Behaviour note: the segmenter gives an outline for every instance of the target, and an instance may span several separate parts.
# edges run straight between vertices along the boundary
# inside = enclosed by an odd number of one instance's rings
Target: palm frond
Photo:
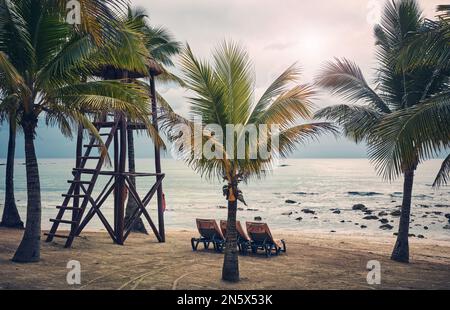
[[[227,122],[234,124],[245,124],[249,116],[248,108],[251,104],[254,86],[254,77],[253,66],[246,51],[237,44],[233,42],[229,42],[224,41],[216,49],[213,54],[214,64],[214,80],[221,96],[221,103],[227,115]]]
[[[440,187],[447,184],[450,178],[450,155],[448,155],[443,162],[436,178],[433,184],[433,187]]]
[[[19,72],[18,72],[14,66],[9,60],[7,56],[4,52],[0,51],[0,81],[5,88],[5,86],[15,91],[23,90],[23,91],[28,89],[23,78]]]
[[[201,115],[205,123],[217,123],[220,125],[226,124],[228,120],[226,114],[225,105],[223,101],[223,95],[222,90],[214,76],[214,70],[208,62],[197,59],[194,55],[188,44],[181,56],[181,68],[183,71],[183,80],[185,80],[186,88],[194,91],[195,97],[189,97],[188,99],[191,104],[191,110],[193,114]]]
[[[360,68],[354,63],[346,59],[339,59],[335,58],[334,62],[329,62],[322,71],[317,80],[317,85],[330,90],[332,94],[341,96],[342,98],[351,102],[355,102],[362,101],[382,113],[389,113],[390,111],[388,106],[367,83]]]
[[[329,133],[337,133],[336,127],[330,123],[324,122],[319,122],[317,123],[312,123],[299,125],[280,131],[279,136],[279,144],[278,151],[281,156],[285,157],[292,153],[296,148],[298,144],[304,144],[311,140],[317,140],[321,135]]]
[[[268,108],[271,104],[275,98],[289,90],[288,84],[297,82],[301,72],[300,68],[297,67],[296,64],[293,64],[284,71],[267,89],[256,104],[251,114],[252,118],[249,122],[256,122],[260,115],[264,113]]]
[[[369,107],[353,105],[338,105],[326,107],[316,112],[314,117],[318,119],[323,119],[335,122],[337,124],[343,127],[345,135],[353,140],[357,143],[368,139],[371,134],[373,129],[380,121],[383,115],[383,114]]]
[[[407,109],[401,110],[386,116],[382,120],[374,129],[374,138],[370,141],[369,152],[369,156],[375,164],[378,170],[388,179],[392,179],[401,174],[407,167],[416,166],[418,162],[431,158],[449,145],[450,139],[450,98],[448,92],[436,96],[428,100],[421,105]]]
[[[311,118],[312,114],[311,109],[313,105],[312,101],[314,94],[313,88],[309,85],[297,85],[279,95],[259,117],[257,123],[270,125],[275,124],[279,125],[282,129],[288,128],[296,124],[299,119],[306,119]]]

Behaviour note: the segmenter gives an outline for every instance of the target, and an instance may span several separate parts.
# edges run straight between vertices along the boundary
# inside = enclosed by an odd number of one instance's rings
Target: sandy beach
[[[163,244],[157,243],[154,237],[137,234],[131,235],[124,246],[114,245],[105,232],[87,232],[75,241],[72,249],[64,249],[60,240],[52,243],[42,243],[41,262],[33,264],[15,264],[10,260],[22,236],[22,230],[0,229],[0,289],[123,289],[127,290],[140,289],[321,289],[450,289],[450,242],[444,241],[411,239],[411,264],[396,263],[389,259],[390,252],[395,241],[394,237],[374,237],[350,236],[331,234],[289,233],[278,231],[273,232],[276,237],[285,239],[288,247],[287,254],[267,259],[262,255],[239,256],[241,280],[238,284],[229,284],[220,280],[223,255],[208,251],[191,252],[190,238],[197,235],[196,231],[178,230],[170,230],[167,234],[167,242]],[[68,285],[66,281],[67,263],[71,260],[78,260],[81,264],[81,285]],[[369,285],[366,280],[367,272],[366,265],[369,260],[378,260],[381,264],[381,285]]]

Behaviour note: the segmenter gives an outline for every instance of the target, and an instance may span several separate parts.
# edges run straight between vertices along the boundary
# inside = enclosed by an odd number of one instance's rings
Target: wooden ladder
[[[84,145],[85,151],[83,155],[77,157],[77,166],[73,171],[74,178],[67,181],[70,185],[67,193],[62,195],[64,198],[62,205],[56,207],[58,211],[56,218],[49,221],[53,223],[49,232],[44,234],[47,235],[46,242],[50,242],[55,238],[66,238],[65,248],[70,247],[74,239],[78,234],[80,223],[88,204],[93,201],[91,196],[105,160],[110,145],[119,127],[121,121],[121,117],[116,117],[115,121],[111,122],[93,122],[99,133],[102,128],[110,128],[110,133],[100,133],[100,136],[107,136],[106,140],[103,145],[97,142],[95,138],[91,135],[89,143]],[[60,224],[67,224],[71,225],[70,231],[68,235],[58,234],[58,229]],[[95,169],[86,169],[86,164],[93,159],[97,161]],[[94,148],[98,148],[100,152],[101,156],[91,156],[91,152]],[[64,219],[65,211],[72,211],[71,220]],[[91,180],[82,180],[82,175],[89,175]],[[106,152],[101,152],[101,147],[105,147]]]

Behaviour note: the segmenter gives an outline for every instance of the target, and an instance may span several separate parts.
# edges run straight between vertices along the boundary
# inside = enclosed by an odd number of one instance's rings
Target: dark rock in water
[[[318,193],[314,193],[300,192],[293,192],[292,194],[305,196],[306,195],[318,195]]]
[[[292,211],[290,212],[285,212],[280,215],[285,215],[290,216],[294,213]]]
[[[436,215],[441,215],[444,213],[442,212],[436,211],[432,212]]]
[[[316,214],[316,212],[312,210],[308,209],[302,209],[301,211],[306,214]]]
[[[416,235],[414,234],[408,234],[408,237],[416,237]]]
[[[388,221],[390,220],[383,218],[379,220],[382,224],[386,224],[390,222]]]
[[[339,214],[342,212],[340,210],[336,210],[331,213],[335,214]]]
[[[359,223],[354,223],[354,225],[359,226]]]
[[[356,196],[369,196],[382,195],[381,193],[373,192],[359,192],[352,191],[348,192],[349,195]]]
[[[221,209],[225,209],[228,207],[220,205],[218,206],[217,207],[217,208]]]
[[[380,211],[378,214],[379,217],[383,216],[387,216],[389,214],[385,211]]]
[[[240,207],[238,207],[237,210],[240,211],[244,211],[244,208]]]
[[[435,207],[438,208],[449,208],[450,206],[450,205],[436,204]]]
[[[285,200],[285,203],[289,204],[293,204],[298,203],[296,201],[288,199],[289,200]]]
[[[258,221],[262,221],[262,217],[258,216],[257,216],[253,218],[255,219],[253,220]]]
[[[303,218],[301,217],[296,218],[297,221],[302,221]]]
[[[430,228],[427,226],[422,227],[425,229],[423,230],[428,230]]]
[[[426,209],[430,208],[430,206],[421,204],[417,205],[422,208],[426,208]]]
[[[450,214],[445,214],[445,217],[448,219],[450,219]]]
[[[403,195],[403,193],[401,192],[395,192],[389,195],[392,197],[402,197]]]
[[[421,216],[423,217],[421,218],[427,218],[429,216],[425,214]]]
[[[286,167],[290,166],[286,164],[283,164],[279,165],[279,167]]]
[[[247,208],[247,211],[259,211],[259,209],[257,209]]]
[[[367,207],[365,205],[361,204],[355,204],[357,205],[353,205],[352,210],[356,210],[365,211],[367,210]]]
[[[393,229],[393,226],[389,224],[383,224],[385,225],[381,225],[379,228],[383,230],[389,230]]]
[[[424,194],[421,194],[413,196],[413,198],[420,199],[431,198],[433,197]]]
[[[444,225],[443,229],[450,229],[450,224],[449,224],[445,226]]]
[[[401,215],[401,211],[400,210],[396,210],[394,211],[393,211],[389,214],[392,216],[393,216],[397,217]]]
[[[398,233],[396,232],[392,234],[395,236],[398,236]]]
[[[370,215],[374,212],[371,210],[366,210],[364,213],[364,214],[369,215]]]
[[[380,219],[378,217],[373,215],[368,215],[370,216],[366,216],[362,219],[367,220],[375,220]]]
[[[345,223],[345,220],[341,220],[340,223]]]
[[[331,230],[330,233],[336,233],[336,231],[335,230]]]
[[[364,225],[359,226],[362,228],[360,229],[363,229],[368,228],[366,227],[368,226]]]
[[[318,217],[316,216],[314,216],[313,219],[318,219]]]
[[[420,234],[416,236],[418,237],[416,238],[422,239],[426,238],[422,235]]]

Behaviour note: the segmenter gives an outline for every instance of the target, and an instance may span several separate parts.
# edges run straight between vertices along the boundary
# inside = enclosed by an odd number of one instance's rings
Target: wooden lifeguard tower
[[[135,222],[143,215],[148,223],[159,242],[165,242],[164,215],[162,184],[165,174],[161,173],[160,150],[156,143],[154,154],[155,172],[131,172],[126,170],[127,150],[127,130],[145,130],[146,126],[142,124],[129,122],[123,113],[112,111],[103,115],[101,119],[93,123],[103,138],[102,144],[91,135],[88,143],[84,145],[84,127],[80,125],[78,131],[75,168],[73,170],[73,179],[68,180],[69,186],[67,193],[63,194],[64,199],[61,205],[56,207],[58,210],[56,218],[50,220],[53,224],[47,235],[46,242],[50,242],[55,238],[66,238],[65,247],[71,247],[75,237],[79,236],[88,223],[97,215],[114,243],[122,245],[129,235]],[[157,65],[149,68],[152,123],[154,127],[158,132],[158,115],[155,85],[155,77],[161,73]],[[105,67],[100,69],[97,75],[108,78],[125,78],[132,79],[144,77],[137,73],[132,73],[109,67]],[[153,185],[141,199],[132,178],[154,178]],[[114,197],[114,219],[111,225],[100,209],[112,193]],[[157,200],[158,228],[155,224],[146,208],[156,193]],[[125,203],[128,196],[133,197],[138,207],[129,218],[125,220]],[[106,170],[104,163],[111,148],[113,152],[112,169]],[[99,177],[106,177],[107,183],[100,186],[100,190],[95,197],[94,190],[99,183]],[[70,228],[69,233],[62,233],[61,224],[68,224]],[[98,155],[93,153],[94,148],[98,150]],[[65,216],[69,212],[70,218]]]

